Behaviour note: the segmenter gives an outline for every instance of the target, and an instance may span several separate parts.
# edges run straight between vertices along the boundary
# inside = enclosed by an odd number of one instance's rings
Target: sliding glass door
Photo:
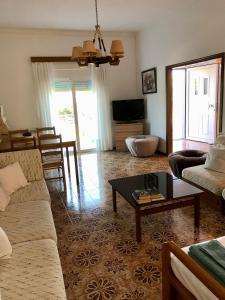
[[[79,136],[79,142],[80,150],[83,150],[96,149],[97,131],[97,111],[96,98],[92,91],[75,91],[75,95],[74,96],[76,108],[75,107],[76,114],[76,118],[77,122],[76,126],[77,130],[77,136]]]
[[[77,145],[78,151],[85,151],[93,149],[96,149],[97,131],[97,104],[95,95],[89,87],[89,84],[82,83],[73,83],[69,82],[56,82],[54,91],[53,96],[51,102],[51,115],[52,123],[56,128],[57,132],[62,134],[63,140],[77,140]]]
[[[56,128],[57,133],[61,133],[64,141],[72,140],[76,140],[77,139],[76,135],[75,124],[75,116],[72,92],[71,90],[63,90],[61,91],[55,91],[51,100],[50,111],[51,109],[51,117],[52,123]]]

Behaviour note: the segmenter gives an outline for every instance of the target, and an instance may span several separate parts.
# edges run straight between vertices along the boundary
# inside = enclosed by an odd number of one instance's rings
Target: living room
[[[105,105],[99,106],[94,119],[98,119],[97,131],[104,131],[103,140],[93,146],[83,146],[87,140],[83,140],[81,117],[85,111],[79,112],[78,94],[71,92],[68,108],[73,107],[72,126],[67,128],[68,123],[46,122],[46,120],[58,120],[54,113],[55,97],[49,108],[45,101],[37,100],[38,94],[34,76],[34,64],[42,63],[49,64],[53,67],[55,92],[69,87],[64,83],[77,82],[87,83],[93,80],[93,72],[99,72],[95,68],[79,67],[77,61],[71,60],[72,49],[93,38],[96,23],[95,0],[71,0],[64,3],[57,1],[27,1],[3,0],[0,4],[0,83],[1,113],[9,131],[27,129],[32,134],[38,127],[55,126],[57,134],[61,134],[65,148],[63,152],[65,168],[65,181],[48,181],[46,190],[40,170],[40,162],[37,153],[25,158],[18,156],[9,157],[7,152],[0,159],[1,169],[15,160],[19,161],[28,182],[38,181],[25,197],[21,190],[10,201],[4,212],[0,212],[0,225],[6,232],[12,245],[11,258],[0,262],[0,295],[4,299],[87,299],[162,299],[162,243],[174,241],[180,248],[224,236],[224,216],[219,206],[219,199],[212,200],[217,192],[204,185],[206,181],[203,168],[197,170],[195,174],[184,172],[186,181],[193,182],[192,192],[184,185],[182,191],[183,198],[195,194],[194,198],[178,207],[151,215],[152,209],[138,221],[137,209],[129,202],[117,179],[161,172],[172,174],[167,156],[171,151],[168,147],[168,126],[172,121],[167,119],[168,105],[168,88],[166,78],[166,67],[173,65],[219,54],[224,58],[225,42],[220,36],[225,26],[223,13],[225,5],[222,1],[202,1],[155,0],[129,1],[129,8],[126,1],[98,1],[98,16],[105,47],[109,54],[112,40],[122,40],[124,52],[119,58],[119,64],[115,66],[108,63],[103,65],[107,73],[107,83],[103,88],[107,97],[104,119],[100,121]],[[131,136],[140,134],[158,138],[157,153],[144,157],[131,156],[130,152],[116,150],[116,136],[112,100],[144,99],[145,118],[141,122],[144,129],[140,132],[129,132]],[[55,277],[46,289],[38,290],[43,281],[35,283],[35,291],[24,283],[36,280],[31,271],[47,267],[39,257],[31,269],[23,269],[14,274],[13,265],[20,262],[20,243],[26,252],[28,248],[41,253],[52,250],[55,256],[49,258],[51,270],[43,269],[45,282],[54,272],[54,263],[58,268]],[[142,72],[154,69],[156,89],[145,94],[142,84]],[[19,230],[25,226],[20,219],[19,212],[28,219],[26,225],[31,230],[18,240]],[[212,185],[220,184],[220,199],[225,184],[221,168]],[[221,124],[216,133],[224,132],[225,124],[224,109],[225,105],[221,105]],[[30,276],[22,278],[23,284],[15,285],[15,289],[7,289],[16,283],[20,273],[28,272]],[[84,123],[94,115],[95,109],[87,102],[89,110]],[[198,222],[198,194],[204,193],[201,197],[200,226]],[[33,259],[31,252],[27,255],[23,253],[24,265]],[[94,136],[90,122],[86,130],[89,140]],[[32,232],[32,219],[27,216],[33,213],[36,226]],[[203,280],[204,285],[214,294],[213,286]],[[22,197],[29,198],[32,194],[37,201],[22,201]],[[174,177],[168,177],[169,186],[175,182]],[[16,221],[9,225],[8,220],[13,217]],[[194,294],[197,299],[208,299]],[[37,217],[43,221],[42,225],[37,222]],[[34,240],[33,249],[28,243]],[[37,170],[37,175],[32,173],[32,168]],[[17,204],[17,214],[12,211]],[[36,240],[45,241],[40,246]],[[149,182],[157,180],[150,176]],[[208,207],[210,201],[216,204]],[[87,98],[85,93],[81,102]],[[32,203],[36,205],[34,213]],[[70,140],[75,143],[66,144]],[[176,299],[174,293],[171,299]],[[57,257],[59,251],[60,262]],[[49,204],[51,197],[51,210]]]

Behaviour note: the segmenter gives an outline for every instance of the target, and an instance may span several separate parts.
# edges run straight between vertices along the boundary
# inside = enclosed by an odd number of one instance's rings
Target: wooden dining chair
[[[37,136],[39,142],[39,137],[42,135],[47,135],[52,134],[56,135],[56,133],[55,126],[51,126],[53,127],[46,127],[36,128]]]
[[[10,142],[12,151],[21,150],[26,150],[33,149],[37,148],[36,144],[36,140],[34,136],[25,137],[21,136],[22,137],[17,137],[15,136],[10,138]]]
[[[45,179],[48,180],[62,179],[64,184],[64,189],[66,192],[66,183],[65,176],[64,161],[63,156],[62,139],[61,134],[58,135],[54,134],[44,134],[39,136],[39,147],[41,154],[43,169]],[[46,177],[45,171],[53,171],[51,170],[55,170],[58,172],[58,176],[50,177]]]

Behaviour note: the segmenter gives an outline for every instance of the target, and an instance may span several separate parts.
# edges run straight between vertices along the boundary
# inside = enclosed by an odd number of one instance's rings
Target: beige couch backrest
[[[0,153],[0,168],[6,167],[6,166],[15,162],[19,162],[21,166],[25,176],[26,177],[28,181],[32,181],[41,180],[43,177],[43,173],[41,159],[40,151],[37,149],[33,149],[35,150],[30,150],[18,151],[12,152]]]

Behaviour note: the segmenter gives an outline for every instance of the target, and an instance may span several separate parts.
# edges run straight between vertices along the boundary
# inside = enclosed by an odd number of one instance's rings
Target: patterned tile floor
[[[128,153],[105,152],[107,153],[95,153],[83,154],[79,156],[80,175],[80,193],[77,190],[74,176],[67,180],[67,194],[60,192],[60,188],[55,185],[50,186],[53,212],[58,238],[58,243],[68,300],[109,300],[113,299],[122,300],[161,299],[161,263],[160,250],[164,241],[175,241],[178,245],[182,246],[220,236],[225,234],[225,219],[218,211],[208,208],[202,202],[201,215],[201,225],[199,233],[194,233],[193,220],[193,208],[179,209],[142,218],[143,225],[142,244],[136,244],[135,236],[134,211],[122,197],[118,197],[118,214],[113,213],[111,189],[108,179],[159,171],[169,171],[167,158],[163,156],[156,156],[144,159],[131,157]]]

